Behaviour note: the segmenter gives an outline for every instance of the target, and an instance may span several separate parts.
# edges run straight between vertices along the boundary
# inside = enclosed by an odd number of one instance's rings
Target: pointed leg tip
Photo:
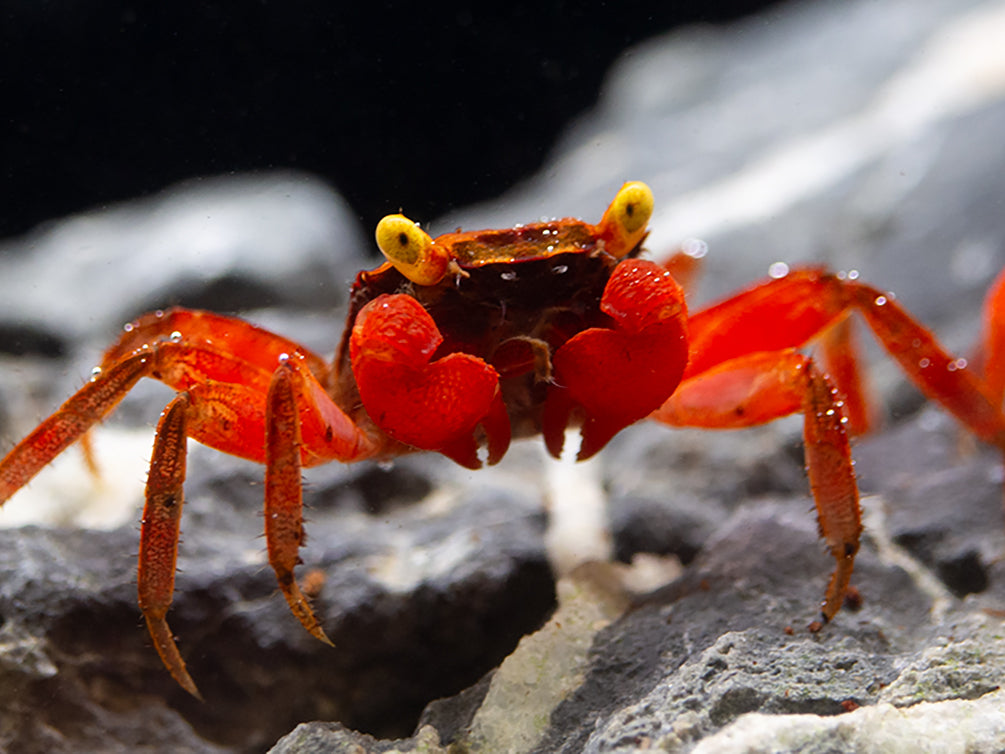
[[[281,578],[280,583],[281,590],[293,615],[297,618],[304,628],[314,637],[330,646],[334,646],[334,644],[324,631],[311,606],[293,578],[287,580]]]
[[[153,615],[147,615],[146,619],[149,632],[155,647],[164,665],[176,682],[187,692],[200,701],[205,701],[188,671],[178,649],[172,633],[166,621],[163,616]]]
[[[204,702],[205,700],[194,682],[188,673],[183,670],[183,676],[179,677],[172,672],[172,674],[175,679],[184,690],[200,702]]]
[[[297,617],[308,632],[318,640],[332,647],[335,646],[334,642],[328,637],[311,609],[305,605],[305,612],[301,612],[299,609],[294,611]]]
[[[331,647],[335,647],[334,643],[320,627],[319,625],[316,631],[312,633],[315,637],[324,643]]]

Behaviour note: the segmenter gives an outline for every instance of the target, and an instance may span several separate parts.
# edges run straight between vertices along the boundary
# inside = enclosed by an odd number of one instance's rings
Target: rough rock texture
[[[0,512],[0,614],[0,745],[14,751],[274,751],[697,752],[768,751],[997,751],[1005,748],[1005,711],[998,686],[1005,664],[1001,619],[1005,598],[1001,457],[965,437],[871,348],[876,391],[891,414],[886,429],[855,446],[867,528],[854,580],[861,596],[820,633],[809,632],[831,565],[818,539],[802,467],[798,418],[738,433],[672,432],[646,424],[622,433],[596,461],[576,466],[545,461],[538,443],[519,444],[496,469],[470,474],[441,459],[418,455],[385,468],[329,466],[308,475],[309,538],[300,575],[307,576],[334,650],[305,635],[277,594],[260,535],[261,469],[194,447],[172,630],[207,701],[197,704],[172,683],[149,644],[135,605],[133,562],[149,426],[170,395],[157,385],[141,385],[96,438],[103,476],[95,481],[70,451]],[[613,73],[598,111],[575,126],[542,178],[495,205],[445,219],[437,227],[495,225],[569,213],[595,218],[622,179],[643,178],[658,195],[650,248],[662,251],[696,235],[710,248],[700,300],[735,288],[779,261],[821,260],[888,288],[962,354],[976,336],[981,294],[1005,260],[1000,135],[1005,127],[1005,3],[884,1],[793,5],[733,28],[688,30],[640,48]],[[337,306],[353,269],[368,263],[334,197],[305,177],[266,176],[148,199],[144,204],[66,221],[7,244],[0,268],[0,435],[18,438],[81,382],[118,325],[144,308],[180,302],[243,307],[260,291],[269,307],[248,316],[327,353],[339,338]],[[212,224],[192,221],[206,202],[234,209]],[[607,554],[623,562],[572,569],[575,561]],[[121,252],[145,238],[144,256]]]

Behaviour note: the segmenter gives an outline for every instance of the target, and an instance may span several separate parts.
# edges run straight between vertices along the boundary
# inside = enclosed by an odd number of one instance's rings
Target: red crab
[[[821,607],[825,621],[836,615],[848,587],[862,527],[847,434],[865,431],[869,425],[847,318],[856,309],[914,382],[984,440],[1005,446],[1005,419],[999,409],[1005,376],[1000,347],[986,346],[987,381],[947,351],[888,295],[853,278],[810,267],[769,279],[689,316],[683,291],[669,270],[680,268],[680,257],[663,266],[640,258],[653,205],[652,193],[643,183],[628,183],[618,193],[598,224],[566,219],[496,230],[449,233],[433,239],[403,215],[386,216],[377,227],[377,243],[389,261],[359,274],[353,286],[346,328],[333,364],[287,339],[231,317],[183,308],[144,315],[126,327],[90,380],[0,462],[0,503],[10,497],[56,456],[104,418],[142,376],[159,379],[177,391],[157,425],[142,522],[138,576],[139,603],[158,653],[179,685],[199,696],[165,620],[172,598],[188,438],[265,465],[265,531],[269,560],[291,609],[308,631],[323,641],[329,641],[293,576],[302,539],[301,468],[328,462],[389,458],[419,450],[438,451],[470,469],[500,460],[513,438],[541,433],[550,453],[560,455],[567,426],[580,427],[579,459],[593,456],[621,429],[647,417],[670,425],[727,428],[752,426],[800,411],[804,414],[806,464],[822,535],[837,564]],[[797,350],[812,340],[817,344],[821,364]],[[1003,321],[996,314],[1003,293],[991,299],[988,322]],[[991,328],[988,343],[1001,342]]]

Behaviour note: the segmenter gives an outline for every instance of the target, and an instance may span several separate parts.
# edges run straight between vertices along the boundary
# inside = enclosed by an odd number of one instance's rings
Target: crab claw
[[[671,395],[679,383],[687,362],[686,310],[683,291],[666,270],[648,260],[625,260],[615,268],[601,299],[601,310],[613,319],[613,328],[590,328],[579,333],[558,349],[553,357],[554,377],[544,408],[543,432],[548,450],[557,457],[561,454],[565,429],[578,411],[582,418],[581,441],[578,458],[585,459],[599,451],[620,430],[652,413]]]
[[[442,338],[432,318],[419,302],[407,295],[380,295],[361,310],[355,321],[350,341],[350,356],[354,374],[363,404],[372,420],[392,438],[420,449],[438,451],[469,468],[480,467],[476,429],[480,424],[488,440],[488,462],[495,463],[505,452],[510,442],[510,424],[502,398],[496,370],[480,358],[461,353],[453,353],[432,361]]]

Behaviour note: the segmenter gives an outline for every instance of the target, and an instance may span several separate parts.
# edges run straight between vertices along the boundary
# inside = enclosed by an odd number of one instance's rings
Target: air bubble
[[[181,332],[176,330],[171,333],[169,337],[171,341],[176,343],[182,341],[182,336]]]
[[[500,274],[500,278],[505,281],[513,281],[517,279],[517,273],[513,271],[505,271]]]
[[[546,247],[546,251],[550,253],[554,251],[554,247],[553,245],[549,245]]]
[[[568,266],[563,264],[559,265],[555,265],[551,270],[553,274],[565,274],[568,270]]]
[[[926,357],[919,360],[918,365],[921,369],[928,368],[931,364],[931,360]]]
[[[951,372],[962,370],[966,368],[968,364],[967,360],[964,358],[958,358],[958,359],[951,361],[947,364],[947,370]]]
[[[278,359],[279,364],[283,365],[288,363],[290,357],[288,353],[283,352],[279,354]]]
[[[880,295],[873,301],[876,306],[883,306],[887,304],[888,300],[886,296]]]
[[[776,279],[783,278],[789,274],[789,266],[784,262],[775,262],[770,265],[768,269],[768,273],[771,278]]]
[[[128,322],[130,323],[126,323],[123,327],[123,331],[127,333],[132,332],[135,328],[135,324],[132,322]]]
[[[852,269],[847,272],[847,280],[857,280],[860,274],[858,270]]]
[[[688,238],[683,241],[680,246],[680,250],[686,255],[695,259],[700,259],[706,256],[708,252],[708,246],[707,242],[699,238]]]

